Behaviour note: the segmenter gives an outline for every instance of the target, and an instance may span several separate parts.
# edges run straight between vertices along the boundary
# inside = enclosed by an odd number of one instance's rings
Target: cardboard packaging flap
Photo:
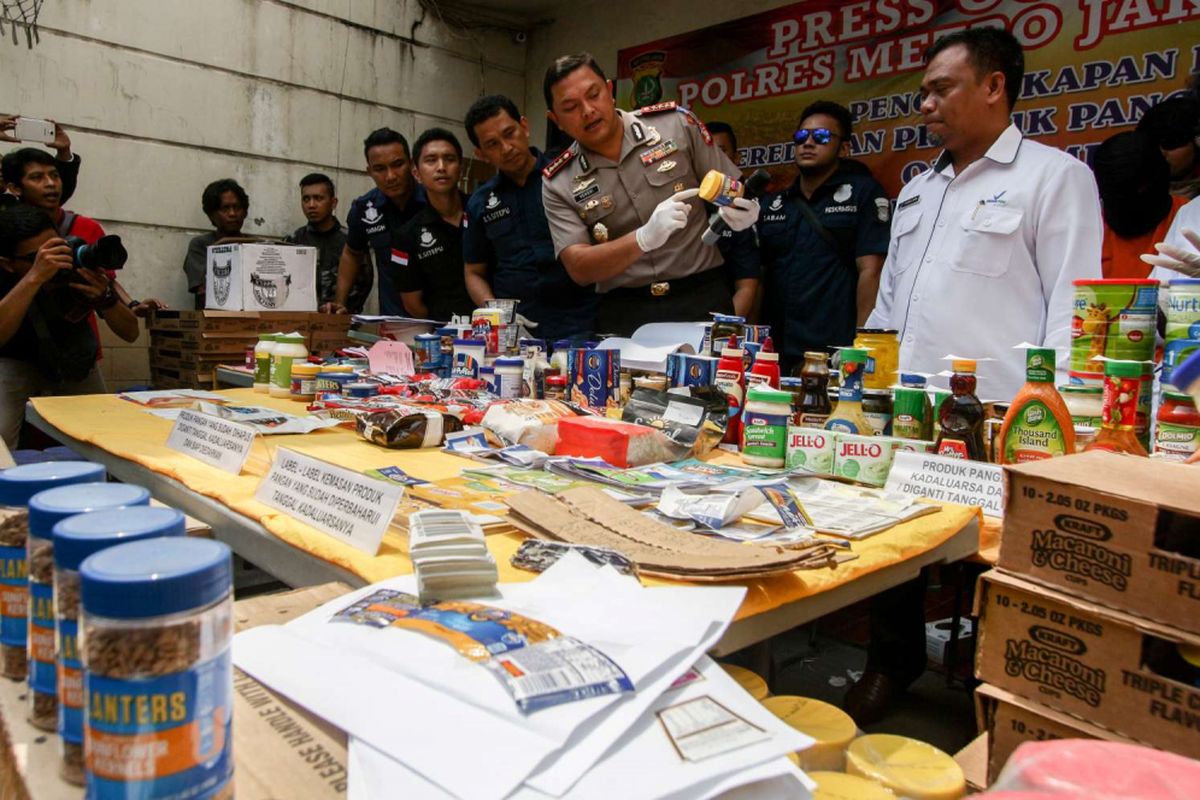
[[[1011,487],[1013,474],[1086,487],[1097,491],[1136,500],[1192,515],[1200,514],[1200,475],[1194,466],[1101,451],[1092,451],[1059,458],[1047,459],[1006,467]],[[1010,491],[1007,503],[1015,502]]]

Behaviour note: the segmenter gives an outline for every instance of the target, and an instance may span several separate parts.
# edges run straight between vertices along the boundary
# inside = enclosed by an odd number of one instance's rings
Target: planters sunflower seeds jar
[[[173,537],[137,541],[110,547],[87,557],[80,566],[82,610],[80,646],[84,665],[86,780],[88,800],[139,798],[185,798],[225,800],[233,797],[231,638],[233,633],[231,552],[227,546],[214,540]]]

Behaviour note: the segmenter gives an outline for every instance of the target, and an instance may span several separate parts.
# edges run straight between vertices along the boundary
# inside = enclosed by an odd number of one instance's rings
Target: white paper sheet
[[[329,673],[330,685],[363,683],[358,671],[364,662],[372,666],[372,674],[401,675],[425,687],[425,691],[492,718],[535,739],[526,752],[535,754],[534,764],[522,758],[518,782],[526,779],[557,794],[567,791],[626,731],[667,686],[720,637],[745,595],[742,587],[674,587],[646,588],[608,568],[598,568],[570,553],[540,577],[529,583],[501,585],[501,599],[488,599],[486,603],[525,614],[595,646],[623,668],[638,691],[581,700],[525,715],[520,712],[496,678],[440,641],[396,628],[382,629],[328,621],[337,612],[380,587],[412,592],[415,588],[412,576],[393,579],[349,594],[286,625],[289,633],[347,657],[346,669]],[[508,768],[502,777],[462,769],[461,742],[453,736],[442,740],[442,756],[419,759],[404,745],[362,735],[355,726],[365,724],[354,709],[317,711],[389,756],[401,759],[425,778],[460,796],[501,796],[514,788]],[[286,680],[286,664],[264,665],[254,676],[271,687]],[[305,705],[306,697],[292,697]]]
[[[780,721],[743,690],[716,664],[706,657],[698,665],[702,679],[663,694],[615,746],[568,792],[571,798],[606,800],[612,797],[669,798],[694,800],[718,795],[745,784],[771,781],[747,797],[805,797],[813,784],[782,755],[811,746],[813,740]],[[712,697],[740,717],[770,733],[768,740],[695,763],[681,759],[659,721],[656,711],[694,698]],[[353,800],[391,796],[395,797],[452,798],[403,765],[366,743],[352,739],[350,745],[348,797]],[[525,784],[509,800],[543,800],[561,795],[543,793]]]

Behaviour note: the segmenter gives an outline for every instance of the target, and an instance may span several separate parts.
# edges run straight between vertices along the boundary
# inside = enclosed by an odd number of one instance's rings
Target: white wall
[[[530,36],[524,110],[530,121],[534,139],[539,145],[545,141],[545,103],[542,92],[542,82],[545,71],[555,57],[586,50],[592,53],[610,78],[615,80],[617,71],[617,54],[620,49],[725,22],[789,4],[796,0],[740,0],[736,2],[705,2],[701,0],[584,0],[580,2],[554,7],[554,24],[534,30]]]
[[[296,182],[309,171],[325,171],[338,183],[342,211],[372,184],[363,172],[362,139],[375,128],[388,124],[411,139],[430,124],[448,127],[462,137],[461,120],[469,104],[482,93],[501,92],[520,97],[525,90],[525,48],[505,32],[458,32],[425,15],[417,0],[53,0],[42,7],[41,42],[31,50],[0,40],[0,111],[57,119],[70,129],[74,147],[84,160],[78,191],[67,207],[95,218],[125,240],[132,257],[120,279],[134,297],[158,296],[175,307],[191,307],[181,268],[187,239],[211,227],[200,209],[200,195],[205,184],[222,176],[238,179],[252,197],[246,233],[281,236],[303,223]]]

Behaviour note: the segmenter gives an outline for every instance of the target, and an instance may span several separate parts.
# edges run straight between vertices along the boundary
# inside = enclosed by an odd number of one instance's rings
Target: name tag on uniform
[[[897,207],[898,209],[902,209],[916,204],[920,202],[921,196],[919,195],[914,195],[914,196],[900,203]]]
[[[599,193],[600,189],[599,185],[594,184],[574,193],[573,198],[576,203],[580,203],[598,193]]]
[[[640,156],[642,162],[646,167],[665,158],[671,154],[677,152],[678,148],[673,140],[668,140],[655,147],[642,153]]]

